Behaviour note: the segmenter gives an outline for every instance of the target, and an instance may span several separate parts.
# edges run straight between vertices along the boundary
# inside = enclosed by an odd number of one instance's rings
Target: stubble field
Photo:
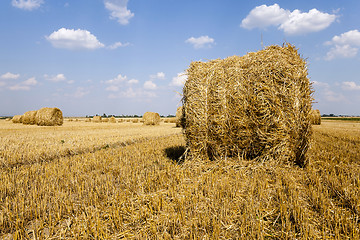
[[[321,126],[313,126],[314,131],[312,145],[309,152],[310,163],[306,168],[302,168],[269,162],[262,163],[236,159],[226,159],[209,162],[198,160],[179,161],[178,157],[184,152],[185,142],[180,129],[169,123],[163,123],[159,126],[143,126],[139,123],[100,123],[66,122],[60,127],[48,127],[28,126],[0,121],[0,239],[214,239],[360,239],[360,122],[323,121]]]

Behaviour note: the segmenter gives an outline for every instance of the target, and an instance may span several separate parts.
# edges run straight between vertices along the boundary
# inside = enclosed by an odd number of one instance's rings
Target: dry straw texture
[[[319,110],[317,108],[316,110],[312,110],[311,113],[311,123],[314,125],[321,125],[321,115]]]
[[[188,78],[184,86],[183,97],[184,116],[186,120],[184,128],[188,147],[192,156],[211,159],[229,156],[263,161],[273,159],[280,161],[289,161],[301,166],[306,164],[306,153],[308,149],[311,132],[310,114],[312,99],[312,90],[307,74],[306,62],[300,57],[295,47],[289,44],[282,46],[271,46],[261,51],[249,53],[241,57],[237,56],[229,57],[223,60],[215,60],[208,62],[192,62],[187,72]]]
[[[116,123],[116,120],[114,116],[112,116],[109,120],[110,123]]]
[[[177,108],[176,115],[176,127],[181,127],[183,126],[185,121],[183,111],[183,107],[181,106]]]
[[[100,116],[94,116],[93,118],[93,122],[100,123],[98,122],[102,122],[102,117]]]
[[[22,123],[22,121],[23,115],[15,115],[14,117],[13,115],[12,122],[15,123]]]
[[[104,118],[103,120],[102,118],[102,122],[109,122],[109,119],[108,118]]]
[[[41,109],[37,111],[35,119],[37,125],[42,126],[59,126],[63,124],[63,116],[62,111],[58,108],[41,108]]]
[[[159,125],[161,119],[159,114],[154,112],[146,112],[143,116],[144,123],[142,124],[147,125]]]
[[[36,117],[37,111],[28,111],[24,113],[22,121],[23,124],[33,125],[36,124]]]

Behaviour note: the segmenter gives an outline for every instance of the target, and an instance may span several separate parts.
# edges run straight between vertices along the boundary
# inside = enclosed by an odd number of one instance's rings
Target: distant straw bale
[[[109,122],[109,118],[104,118],[103,117],[102,122]]]
[[[6,118],[5,121],[10,121],[12,119],[10,118]]]
[[[159,114],[154,112],[146,112],[143,116],[143,118],[142,118],[144,121],[143,125],[159,125],[161,119]]]
[[[100,116],[94,116],[93,118],[93,122],[98,123],[102,122],[102,117]]]
[[[22,121],[23,115],[15,115],[14,117],[13,115],[12,122],[15,123],[22,123]]]
[[[86,118],[85,122],[91,122],[91,118]]]
[[[113,115],[109,120],[110,123],[116,123],[116,119]]]
[[[309,146],[310,136],[312,132],[310,118],[312,99],[312,90],[310,82],[307,76],[307,66],[305,60],[301,58],[294,46],[287,44],[282,47],[278,46],[271,46],[261,51],[249,53],[241,57],[236,56],[205,62],[192,62],[187,72],[188,77],[183,89],[184,125],[186,142],[192,156],[206,159],[223,158],[228,156],[263,161],[272,159],[282,162],[290,162],[303,167],[308,163],[306,154]]]
[[[36,124],[36,117],[37,111],[28,111],[26,112],[25,112],[22,119],[22,123],[25,124],[32,125]]]
[[[132,119],[131,122],[134,123],[138,123],[139,121],[139,119],[135,118],[136,119]]]
[[[321,125],[321,115],[319,110],[317,108],[316,110],[312,110],[311,113],[311,123],[314,125]]]
[[[184,126],[185,118],[184,120],[183,107],[181,106],[177,108],[176,115],[176,127],[182,127]]]
[[[41,108],[41,109],[37,111],[35,119],[36,120],[36,124],[40,126],[59,126],[63,124],[63,116],[62,111],[58,108],[49,108],[45,107],[47,108]]]
[[[118,123],[120,123],[124,122],[124,119],[120,119],[119,118]]]

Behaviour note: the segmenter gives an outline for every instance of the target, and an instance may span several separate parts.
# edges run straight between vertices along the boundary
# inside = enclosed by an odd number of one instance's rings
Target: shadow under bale
[[[174,147],[170,147],[165,149],[165,153],[167,157],[173,161],[174,163],[181,164],[184,162],[184,158],[182,157],[184,154],[186,150],[187,149],[183,146],[176,146]]]

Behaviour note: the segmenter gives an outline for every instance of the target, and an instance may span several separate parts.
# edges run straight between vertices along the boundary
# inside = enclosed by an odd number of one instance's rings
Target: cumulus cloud
[[[36,79],[34,78],[36,77],[31,77],[33,78],[30,78],[22,82],[15,85],[9,87],[9,89],[14,91],[23,90],[30,90],[31,88],[32,87],[37,85],[38,83]]]
[[[64,74],[58,74],[54,76],[50,76],[46,74],[45,73],[44,78],[49,81],[56,82],[66,81],[66,78]]]
[[[158,72],[158,73],[151,75],[150,76],[151,79],[155,79],[164,80],[165,78],[165,73],[161,72]]]
[[[43,0],[12,0],[12,6],[13,6],[17,8],[30,11],[36,9],[40,7],[44,2]]]
[[[183,73],[178,73],[176,77],[173,77],[172,82],[169,84],[172,86],[180,87],[183,86],[187,79],[187,76],[185,72],[181,72]]]
[[[288,20],[289,16],[292,13],[288,10],[287,10],[280,8],[278,4],[275,4],[270,6],[264,5],[258,6],[251,10],[247,17],[246,18],[242,20],[241,27],[248,29],[259,28],[264,28],[268,26],[281,24]]]
[[[105,84],[110,85],[104,89],[108,91],[116,92],[120,91],[125,85],[133,85],[138,83],[139,81],[136,79],[127,79],[129,78],[125,75],[118,74],[115,78],[108,80],[104,82]]]
[[[54,47],[58,48],[62,48],[74,50],[79,49],[89,49],[91,50],[104,47],[104,46],[105,45],[98,41],[98,39],[92,34],[88,31],[87,30],[77,29],[78,30],[62,28],[57,31],[55,31],[51,34],[48,36],[46,36],[46,38]]]
[[[0,79],[18,79],[20,76],[20,74],[15,74],[8,72],[0,76]]]
[[[212,47],[212,46],[215,42],[215,40],[214,39],[209,37],[210,36],[201,36],[197,38],[191,37],[184,42],[191,44],[192,44],[195,49],[203,48],[208,47]]]
[[[357,30],[352,30],[347,32],[343,33],[339,36],[334,36],[331,41],[328,41],[324,44],[332,47],[330,49],[328,52],[325,58],[327,60],[332,60],[336,58],[352,58],[356,56],[358,52],[360,45],[360,32]]]
[[[121,25],[125,25],[129,24],[129,20],[133,17],[134,17],[134,13],[133,13],[127,8],[128,0],[104,0],[104,4],[106,9],[110,11],[110,18],[113,19],[117,20]]]
[[[125,90],[126,91],[121,91],[117,93],[110,94],[108,97],[111,99],[122,98],[135,98],[139,99],[148,98],[153,98],[157,96],[156,93],[149,91],[148,91],[141,89],[135,89],[131,87],[130,87]]]
[[[302,12],[297,9],[291,12],[290,10],[280,8],[279,4],[275,4],[270,6],[264,5],[259,6],[250,11],[250,12],[246,18],[242,20],[241,27],[248,29],[259,28],[264,28],[272,25],[274,26],[278,26],[278,29],[283,30],[286,34],[291,35],[306,34],[308,33],[321,31],[329,26],[334,22],[337,17],[335,14],[330,14],[321,12],[316,9],[312,9],[308,12]]]
[[[350,82],[346,81],[347,82],[343,82],[342,85],[342,89],[347,90],[353,91],[354,90],[360,90],[360,85],[358,85],[358,84],[354,82]]]
[[[121,47],[125,47],[130,45],[130,43],[125,43],[117,42],[113,44],[109,46],[108,45],[108,49],[109,49],[113,50],[118,48]]]
[[[150,81],[146,81],[144,84],[144,88],[146,89],[153,90],[157,89],[157,85],[153,82],[149,80]]]

